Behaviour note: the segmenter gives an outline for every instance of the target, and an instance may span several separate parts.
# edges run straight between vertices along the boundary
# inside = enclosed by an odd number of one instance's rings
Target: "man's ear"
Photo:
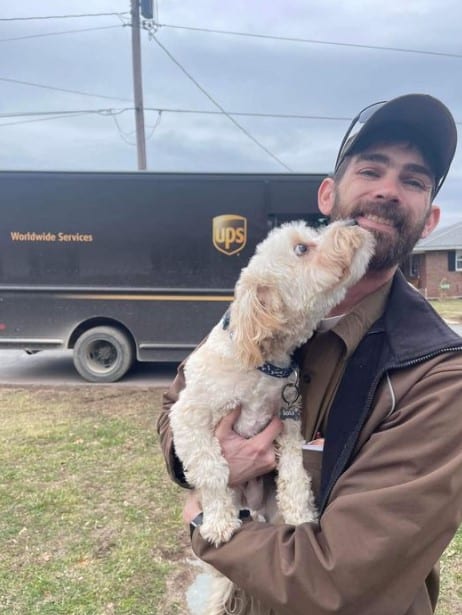
[[[438,224],[440,219],[440,215],[441,211],[439,207],[435,205],[432,205],[430,212],[427,219],[423,230],[421,236],[423,238],[427,237],[435,228]]]
[[[322,214],[329,216],[332,210],[334,204],[335,196],[334,181],[331,177],[326,177],[322,182],[318,190],[318,207]]]

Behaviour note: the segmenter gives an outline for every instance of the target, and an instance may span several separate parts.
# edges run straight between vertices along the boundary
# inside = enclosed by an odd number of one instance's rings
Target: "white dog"
[[[188,359],[185,366],[186,386],[173,406],[170,415],[175,451],[182,463],[188,483],[199,491],[203,512],[203,523],[200,528],[201,535],[216,546],[229,540],[240,524],[239,509],[249,504],[242,500],[243,491],[228,487],[229,468],[214,434],[218,422],[238,404],[242,409],[234,430],[246,438],[254,435],[264,428],[274,414],[281,412],[284,428],[278,440],[278,466],[276,496],[279,511],[286,523],[297,524],[316,520],[316,512],[310,486],[312,481],[303,468],[300,426],[300,411],[297,400],[297,373],[292,357],[294,350],[310,338],[319,323],[344,297],[347,289],[361,278],[365,272],[374,247],[372,235],[351,221],[337,221],[318,232],[302,222],[289,223],[271,231],[267,238],[257,246],[256,253],[242,271],[235,289],[235,298],[223,320],[214,327],[206,341]],[[226,579],[209,609],[208,613],[221,613],[233,585]]]

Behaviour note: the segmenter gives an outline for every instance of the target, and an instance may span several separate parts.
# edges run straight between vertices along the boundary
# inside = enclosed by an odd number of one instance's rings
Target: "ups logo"
[[[242,216],[229,214],[217,216],[213,218],[213,244],[217,250],[227,255],[237,254],[245,247],[247,239],[247,219]]]

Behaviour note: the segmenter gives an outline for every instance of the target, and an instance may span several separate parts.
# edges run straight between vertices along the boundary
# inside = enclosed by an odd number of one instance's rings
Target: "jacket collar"
[[[395,275],[384,315],[370,330],[381,328],[386,332],[390,350],[395,362],[402,364],[439,352],[445,348],[449,349],[462,346],[462,338],[449,327],[417,290],[407,282],[402,273],[398,271]]]

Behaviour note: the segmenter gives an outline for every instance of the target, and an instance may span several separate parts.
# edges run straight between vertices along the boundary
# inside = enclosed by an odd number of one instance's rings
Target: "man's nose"
[[[375,187],[374,193],[375,198],[380,199],[399,202],[400,200],[400,192],[401,188],[398,177],[397,177],[390,173],[383,176],[377,183]]]

